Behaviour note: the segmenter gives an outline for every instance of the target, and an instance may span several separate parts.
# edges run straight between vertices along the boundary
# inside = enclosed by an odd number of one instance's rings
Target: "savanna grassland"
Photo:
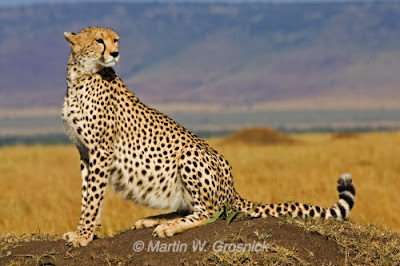
[[[290,135],[294,142],[288,144],[256,145],[247,145],[233,142],[227,143],[218,138],[208,139],[209,143],[227,158],[232,166],[236,189],[242,196],[254,201],[277,202],[293,200],[326,206],[332,205],[337,201],[336,180],[343,172],[351,172],[357,192],[355,207],[350,215],[351,220],[365,224],[383,225],[400,233],[400,199],[398,195],[400,188],[399,178],[400,174],[400,132],[378,132],[358,134],[302,134]],[[18,234],[31,233],[39,230],[46,233],[58,234],[75,229],[79,217],[80,205],[80,176],[78,151],[72,145],[36,146],[21,146],[0,147],[0,234],[14,233]],[[110,235],[131,227],[137,219],[160,212],[144,208],[124,200],[112,191],[108,189],[102,213],[103,227],[99,233]]]

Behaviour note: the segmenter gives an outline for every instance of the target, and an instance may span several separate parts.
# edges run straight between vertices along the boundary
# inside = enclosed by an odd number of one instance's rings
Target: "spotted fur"
[[[134,228],[155,227],[153,235],[160,237],[170,236],[204,224],[226,201],[235,209],[252,217],[278,216],[286,214],[297,217],[315,217],[343,219],[348,216],[353,205],[355,192],[350,174],[342,175],[338,182],[339,200],[332,208],[323,208],[300,203],[256,204],[241,198],[235,190],[230,166],[226,159],[205,142],[165,115],[145,105],[132,93],[115,73],[112,67],[119,59],[118,47],[119,37],[115,32],[109,29],[90,27],[77,34],[69,33],[64,34],[72,49],[69,59],[67,79],[68,87],[62,110],[62,117],[67,133],[79,150],[82,182],[81,217],[76,231],[64,234],[63,238],[72,246],[84,246],[92,241],[96,227],[100,222],[101,204],[104,198],[107,184],[123,194],[125,198],[141,205],[154,208],[177,210],[173,213],[142,219],[135,223]]]

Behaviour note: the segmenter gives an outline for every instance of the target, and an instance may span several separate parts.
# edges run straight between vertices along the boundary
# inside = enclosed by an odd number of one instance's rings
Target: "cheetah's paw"
[[[154,219],[148,219],[144,218],[137,221],[132,228],[133,229],[150,228],[155,226],[159,224],[159,221]]]
[[[158,237],[162,238],[166,237],[170,237],[174,235],[176,230],[175,231],[174,227],[168,224],[161,224],[163,225],[158,225],[154,230],[152,235],[155,237]]]
[[[74,232],[69,232],[64,234],[62,237],[62,239],[67,241],[66,245],[69,246],[77,247],[89,245],[88,244],[93,240],[89,238],[80,237],[78,232],[76,231],[72,231]]]

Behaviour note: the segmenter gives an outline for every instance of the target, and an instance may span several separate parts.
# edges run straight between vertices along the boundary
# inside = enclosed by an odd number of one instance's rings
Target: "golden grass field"
[[[232,166],[236,188],[242,196],[255,201],[274,202],[293,200],[326,206],[332,205],[337,201],[336,182],[339,175],[345,172],[351,172],[357,192],[355,207],[350,216],[352,220],[366,224],[382,225],[400,232],[400,132],[378,132],[353,135],[345,135],[341,138],[333,138],[331,134],[307,134],[291,135],[296,144],[279,144],[259,146],[249,146],[239,143],[221,144],[221,139],[208,139],[209,143],[227,158]],[[17,234],[29,233],[37,231],[54,233],[56,234],[74,230],[79,219],[80,205],[80,173],[78,152],[72,145],[38,146],[16,146],[0,148],[0,234],[13,232]],[[102,234],[112,234],[123,229],[130,228],[137,219],[160,212],[137,206],[133,203],[124,200],[117,194],[108,189],[102,213],[103,226],[101,230]]]

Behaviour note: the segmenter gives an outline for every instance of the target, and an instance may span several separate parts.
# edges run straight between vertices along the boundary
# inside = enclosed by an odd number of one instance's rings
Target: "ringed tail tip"
[[[350,173],[347,173],[343,174],[339,177],[338,182],[337,189],[339,193],[339,200],[336,205],[331,208],[331,212],[333,211],[337,211],[337,215],[335,215],[339,220],[347,218],[349,216],[350,212],[354,205],[355,191],[354,185],[352,183],[352,177]]]

